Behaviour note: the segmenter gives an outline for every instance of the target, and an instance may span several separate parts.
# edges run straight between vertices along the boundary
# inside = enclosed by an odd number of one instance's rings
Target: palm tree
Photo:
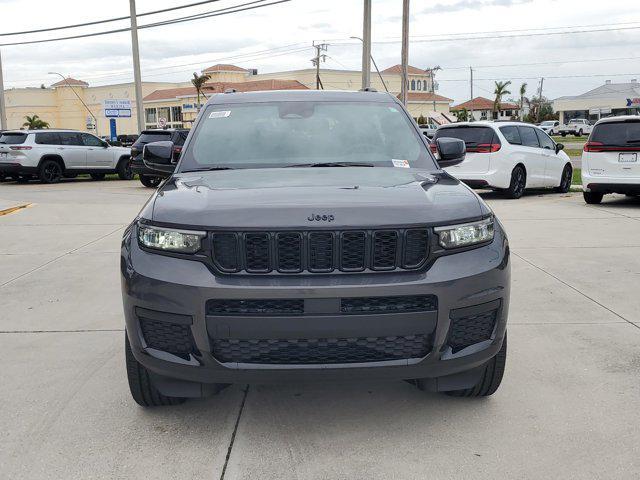
[[[463,110],[458,111],[457,116],[457,120],[461,122],[465,122],[469,120],[469,113],[467,109],[465,108],[461,109]]]
[[[521,84],[519,92],[520,94],[520,119],[521,121],[523,117],[525,96],[526,92],[527,84],[526,82]]]
[[[495,88],[494,92],[495,96],[494,104],[493,106],[494,116],[498,116],[495,112],[499,112],[502,98],[505,95],[512,94],[507,88],[511,83],[511,81],[504,82],[497,81],[495,83]]]
[[[41,119],[40,119],[38,115],[34,114],[33,116],[25,116],[25,121],[22,126],[32,130],[41,129],[45,129],[49,128],[49,123]]]
[[[204,94],[202,94],[202,88],[207,81],[211,78],[209,74],[203,73],[202,75],[198,75],[195,71],[193,74],[193,79],[192,77],[191,82],[196,89],[197,93],[197,106],[198,112],[200,109],[200,96]]]

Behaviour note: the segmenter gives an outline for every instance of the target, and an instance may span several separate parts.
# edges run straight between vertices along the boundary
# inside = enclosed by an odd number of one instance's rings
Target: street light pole
[[[373,56],[371,54],[370,56],[371,60],[382,83],[384,87],[387,92],[389,91],[383,77],[382,77],[381,73]],[[360,41],[364,44],[364,40],[360,37],[354,36],[349,37],[352,39],[356,39]]]
[[[48,72],[49,75],[57,75],[61,77],[67,87],[69,87],[74,94],[82,104],[88,112],[93,119],[95,125],[96,135],[99,135],[98,130],[98,122],[96,117],[86,103],[82,99],[72,86],[68,81],[66,77],[60,73],[56,72]]]
[[[402,34],[401,68],[402,85],[401,86],[401,101],[406,107],[407,101],[408,77],[408,59],[409,37],[409,0],[403,0]]]
[[[145,123],[144,120],[144,110],[142,92],[142,88],[139,51],[136,8],[135,4],[135,0],[129,0],[130,6],[131,35],[132,41],[132,50],[134,73],[137,119],[138,133],[143,132]]]
[[[6,111],[4,91],[3,74],[1,51],[0,54],[0,129],[3,130],[8,128],[7,123]]]
[[[363,33],[362,66],[362,89],[370,88],[371,54],[371,0],[364,0],[363,15]]]

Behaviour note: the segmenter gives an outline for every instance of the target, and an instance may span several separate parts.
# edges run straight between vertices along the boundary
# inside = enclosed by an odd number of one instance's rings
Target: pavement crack
[[[244,408],[249,389],[249,385],[247,385],[244,391],[244,393],[240,407],[237,416],[232,434],[225,459],[222,471],[220,476],[220,480],[224,480],[225,475],[232,451],[234,444],[239,424]]]
[[[640,329],[640,327],[620,314],[593,298],[588,295],[577,288],[541,267],[526,259],[517,253],[512,250],[511,252],[516,256],[531,266],[546,274],[573,290],[579,294],[584,297],[608,311],[617,317],[636,328]]]

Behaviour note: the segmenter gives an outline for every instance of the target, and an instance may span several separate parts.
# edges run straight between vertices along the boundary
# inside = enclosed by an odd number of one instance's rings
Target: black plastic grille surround
[[[407,336],[339,338],[303,339],[255,339],[249,340],[227,339],[213,339],[213,355],[219,361],[225,363],[229,362],[263,364],[325,364],[360,363],[417,358],[423,358],[431,348],[430,336],[419,334]]]
[[[191,353],[197,353],[190,326],[153,320],[141,317],[139,320],[143,337],[147,347],[170,353],[177,356],[188,359]]]
[[[346,272],[413,270],[421,268],[427,262],[429,251],[429,233],[427,228],[402,229],[330,231],[237,232],[212,232],[212,256],[216,268],[223,273],[238,273],[261,274],[276,272],[284,274]]]
[[[347,298],[341,299],[341,312],[345,314],[393,313],[401,313],[429,311],[437,310],[437,297],[434,295],[414,295],[410,296],[361,297]]]
[[[212,299],[207,302],[206,307],[207,315],[215,315],[219,316],[234,315],[302,315],[304,312],[304,299]]]
[[[493,310],[450,320],[451,322],[448,344],[451,346],[453,354],[471,345],[490,339],[493,333],[497,318],[498,309]]]

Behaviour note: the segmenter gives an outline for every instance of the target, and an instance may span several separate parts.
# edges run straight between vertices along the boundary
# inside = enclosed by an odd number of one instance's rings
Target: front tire
[[[603,198],[603,193],[593,192],[583,192],[583,197],[586,203],[589,204],[600,204]]]
[[[152,188],[157,188],[161,182],[163,178],[159,177],[143,175],[140,175],[140,181],[145,187]]]
[[[576,135],[577,137],[581,137],[583,134],[583,130],[579,130]]]
[[[125,158],[120,161],[117,166],[117,171],[118,177],[122,180],[132,180],[134,176],[131,166],[131,158]]]
[[[61,165],[57,161],[53,160],[46,160],[41,163],[38,173],[38,176],[41,182],[47,184],[51,184],[58,183],[63,176],[63,169]]]
[[[512,170],[511,181],[509,187],[504,191],[505,197],[512,199],[516,199],[520,198],[523,194],[526,186],[526,171],[522,165],[518,165]]]
[[[507,346],[507,337],[505,332],[505,337],[501,348],[497,354],[485,365],[483,373],[479,382],[474,387],[461,390],[456,390],[444,392],[446,395],[458,397],[484,397],[489,396],[496,392],[500,385],[502,380],[506,364]]]
[[[573,175],[573,169],[571,165],[567,164],[564,168],[562,173],[559,187],[554,187],[554,191],[558,193],[568,193],[570,189]]]
[[[127,374],[130,391],[133,398],[138,405],[145,407],[176,405],[184,403],[185,399],[178,397],[168,397],[163,395],[153,386],[147,369],[135,359],[131,349],[127,334],[125,332],[125,355]]]

